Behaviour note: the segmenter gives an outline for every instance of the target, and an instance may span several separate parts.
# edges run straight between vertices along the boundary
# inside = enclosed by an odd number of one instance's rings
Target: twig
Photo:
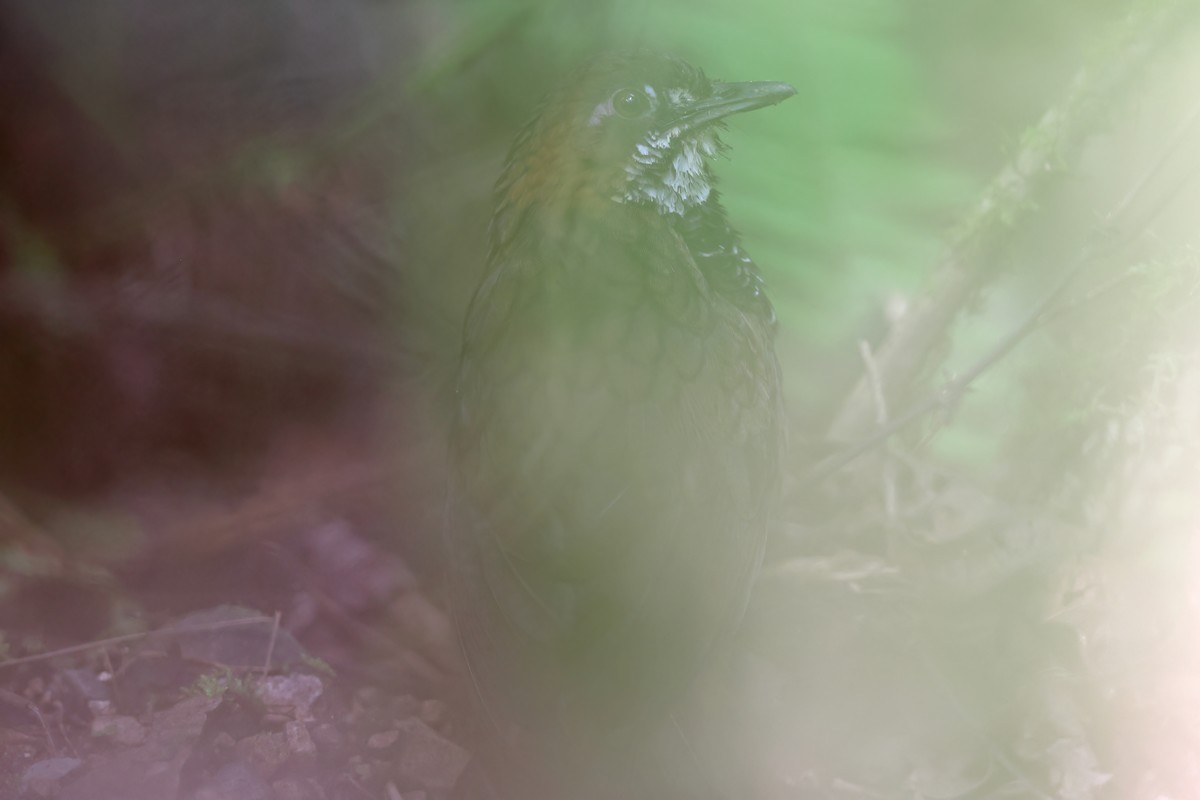
[[[859,343],[859,353],[864,365],[864,371],[872,389],[872,396],[874,403],[876,424],[880,427],[886,426],[888,419],[888,409],[877,367],[869,342],[862,339]],[[882,470],[882,485],[885,513],[888,520],[894,522],[897,515],[897,497],[894,464],[890,458],[886,458]]]
[[[1003,359],[1038,326],[1043,317],[1084,267],[1092,262],[1096,256],[1091,246],[1087,246],[1049,291],[1035,306],[1027,318],[965,372],[946,382],[933,393],[862,441],[822,461],[806,473],[802,479],[803,484],[815,483],[836,472],[865,453],[874,449],[892,436],[933,411],[941,410],[949,414],[961,400],[968,388],[980,377]]]
[[[1109,224],[1114,224],[1117,218],[1124,216],[1149,182],[1159,174],[1179,148],[1200,119],[1200,102],[1193,108],[1183,122],[1179,125],[1166,146],[1150,169],[1144,172],[1118,204],[1106,217],[1105,222]]]
[[[892,401],[905,397],[933,354],[939,350],[951,325],[999,270],[999,253],[1014,225],[1028,215],[1034,200],[1055,173],[1062,154],[1076,149],[1098,113],[1109,105],[1154,52],[1157,41],[1176,27],[1181,14],[1196,10],[1187,0],[1163,0],[1144,12],[1132,14],[1121,26],[1121,47],[1099,76],[1084,68],[1076,75],[1064,100],[1048,111],[1025,138],[1024,146],[990,183],[979,203],[953,239],[934,273],[932,286],[915,304],[909,314],[894,327],[876,355],[881,384]],[[872,426],[871,387],[864,376],[849,395],[828,433],[833,441],[856,441],[867,435]],[[1135,184],[1130,193],[1139,193],[1142,186]]]
[[[1160,173],[1200,121],[1200,101],[1180,125],[1154,161],[1134,179],[1129,189],[1097,225],[1079,254],[1019,325],[962,374],[945,383],[932,394],[896,418],[878,428],[863,440],[818,464],[801,478],[804,484],[817,482],[840,469],[931,412],[940,409],[949,411],[959,402],[966,391],[976,380],[1007,356],[1016,346],[1044,323],[1072,306],[1071,302],[1059,302],[1067,289],[1083,270],[1101,257],[1111,255],[1134,242],[1133,235],[1113,240],[1110,235],[1119,230],[1123,220],[1154,177]],[[885,389],[877,358],[872,360],[865,369],[864,384],[875,407]]]
[[[280,628],[281,612],[276,610],[274,614],[272,627],[262,669],[262,675],[265,679],[269,673],[274,650],[277,639],[278,632]]]
[[[231,620],[226,620],[177,628],[167,628],[107,638],[83,644],[66,647],[39,654],[0,661],[0,669],[27,663],[34,663],[49,660],[57,657],[100,649],[105,650],[115,645],[139,640],[162,633],[169,633],[173,635],[212,631],[232,627],[271,622],[273,618],[265,616],[257,616]]]

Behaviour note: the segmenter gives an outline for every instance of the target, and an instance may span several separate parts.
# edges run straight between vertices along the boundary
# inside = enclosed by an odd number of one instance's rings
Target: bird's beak
[[[776,82],[751,82],[729,83],[714,82],[712,95],[689,104],[677,120],[676,127],[682,133],[700,128],[731,115],[776,104],[796,94],[795,88],[788,84]]]

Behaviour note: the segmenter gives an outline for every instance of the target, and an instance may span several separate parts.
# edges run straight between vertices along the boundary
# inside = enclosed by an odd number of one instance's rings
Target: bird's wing
[[[611,263],[557,265],[509,263],[485,283],[468,326],[459,386],[461,404],[455,447],[457,478],[448,521],[464,648],[481,698],[497,719],[542,729],[565,715],[625,721],[675,695],[690,678],[713,643],[736,623],[763,548],[767,507],[778,464],[778,376],[768,332],[737,308],[705,294],[702,279],[682,239],[671,233],[655,251],[639,241],[608,257],[632,263],[626,283],[609,275],[584,291],[554,283],[578,274],[595,275]]]

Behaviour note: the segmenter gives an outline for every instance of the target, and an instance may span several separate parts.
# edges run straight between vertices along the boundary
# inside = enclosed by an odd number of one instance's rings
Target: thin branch
[[[865,373],[870,382],[876,415],[876,424],[881,427],[887,425],[889,413],[877,367],[869,342],[862,339],[859,343],[860,356],[863,361]],[[897,515],[897,496],[894,464],[890,458],[886,458],[882,469],[882,489],[885,513],[889,522],[894,522]]]
[[[167,628],[107,638],[83,644],[61,648],[43,653],[0,661],[0,669],[17,665],[45,661],[58,657],[97,650],[106,650],[115,645],[139,640],[162,633],[173,635],[181,635],[199,632],[208,632],[233,627],[272,622],[272,618],[267,616],[254,616],[231,620],[226,620],[177,628]]]
[[[273,623],[261,673],[263,678],[266,678],[269,674],[280,627],[281,617],[281,612],[276,610],[273,617]]]
[[[1084,269],[1102,257],[1109,256],[1132,244],[1136,237],[1128,234],[1114,240],[1113,233],[1119,233],[1125,218],[1151,182],[1163,170],[1200,122],[1200,101],[1192,109],[1151,164],[1133,180],[1128,190],[1098,224],[1074,261],[1062,273],[1019,325],[995,345],[967,370],[944,384],[926,398],[885,424],[878,424],[875,430],[856,444],[819,463],[802,477],[802,484],[815,483],[836,472],[862,455],[874,449],[895,434],[930,413],[939,410],[950,413],[973,383],[1012,352],[1031,333],[1072,305],[1071,301],[1061,300],[1068,288]],[[877,419],[880,398],[887,389],[879,358],[875,356],[867,366],[859,388],[866,392]]]
[[[938,352],[944,349],[949,328],[1000,270],[999,255],[1017,223],[1026,218],[1067,154],[1077,151],[1100,112],[1112,106],[1153,54],[1159,41],[1179,26],[1182,14],[1195,12],[1195,5],[1185,0],[1164,0],[1132,14],[1120,25],[1117,52],[1105,59],[1105,68],[1096,73],[1084,68],[1075,76],[1063,101],[1049,110],[1026,136],[1018,153],[994,178],[969,218],[961,225],[934,273],[930,288],[914,305],[912,311],[892,329],[876,357],[884,392],[894,401],[908,397],[914,384]],[[871,386],[864,376],[845,401],[828,434],[833,441],[859,441],[872,430]]]

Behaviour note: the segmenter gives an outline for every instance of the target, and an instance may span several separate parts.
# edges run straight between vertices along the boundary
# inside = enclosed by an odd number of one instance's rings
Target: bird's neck
[[[775,323],[774,310],[766,296],[762,277],[756,265],[742,247],[740,240],[714,190],[706,202],[689,209],[674,225],[676,231],[682,238],[709,286],[743,310],[765,320],[772,328]]]

